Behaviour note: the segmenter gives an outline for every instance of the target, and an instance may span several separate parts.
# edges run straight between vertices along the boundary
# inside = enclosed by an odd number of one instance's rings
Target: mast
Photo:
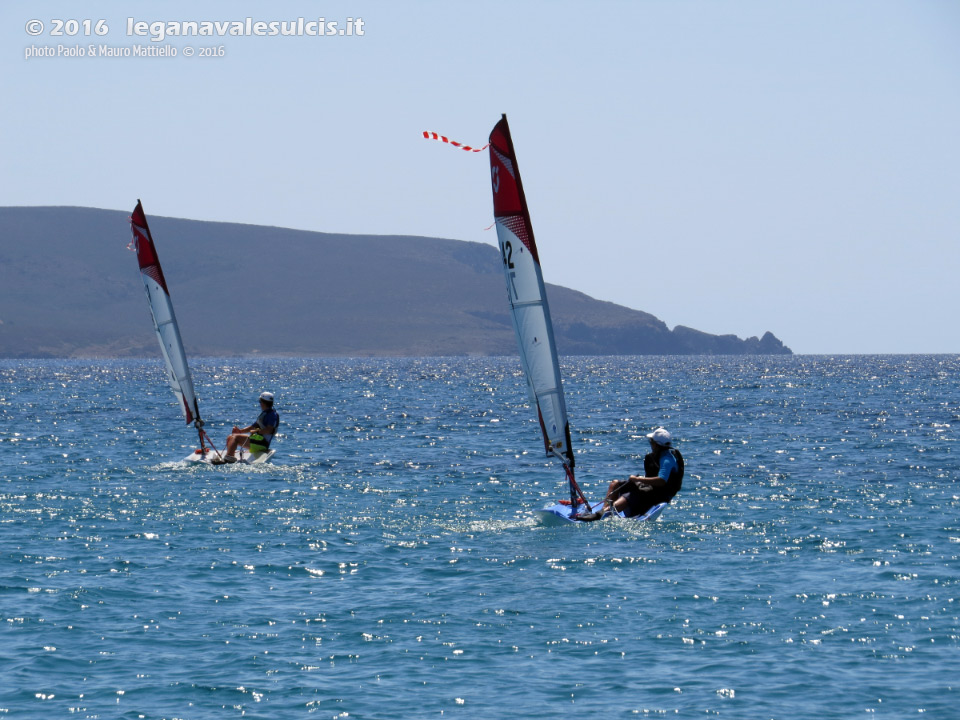
[[[552,322],[535,239],[507,119],[505,113],[490,134],[490,157],[494,212],[512,319],[518,343],[520,357],[532,401],[536,406],[547,455],[559,458],[565,467],[570,490],[572,513],[576,513],[578,502],[587,502],[577,485],[574,475],[575,460],[571,445],[570,434]]]
[[[149,227],[139,199],[130,219],[134,248],[137,253],[139,268],[147,296],[153,322],[166,368],[168,381],[185,414],[186,424],[193,424],[197,428],[202,449],[204,444],[203,422],[200,417],[199,408],[178,325],[169,292]]]

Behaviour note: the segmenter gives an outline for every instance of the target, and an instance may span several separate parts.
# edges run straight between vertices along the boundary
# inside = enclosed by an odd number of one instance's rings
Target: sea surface
[[[616,520],[556,527],[538,524],[533,511],[565,495],[563,471],[545,455],[517,359],[206,359],[192,361],[208,433],[222,446],[230,426],[253,422],[260,390],[275,391],[282,424],[271,465],[217,468],[180,462],[196,446],[156,361],[0,361],[0,718],[519,718],[594,717],[859,718],[960,718],[960,358],[953,356],[563,358],[562,364],[579,478],[588,498],[600,499],[609,481],[640,469],[648,432],[662,424],[672,432],[687,462],[683,492],[655,523]]]

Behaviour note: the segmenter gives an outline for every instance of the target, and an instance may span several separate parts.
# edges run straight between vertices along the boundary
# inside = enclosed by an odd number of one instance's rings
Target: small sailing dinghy
[[[543,520],[577,521],[577,516],[601,509],[603,502],[589,503],[576,482],[574,471],[575,462],[552,323],[536,244],[506,114],[492,130],[489,141],[494,212],[512,319],[518,343],[521,363],[543,435],[546,454],[559,459],[565,469],[570,498],[538,511]],[[662,503],[634,520],[654,520],[664,508]]]
[[[131,243],[137,254],[141,277],[144,283],[153,322],[167,371],[167,378],[184,411],[187,425],[192,423],[198,431],[200,447],[184,459],[185,461],[209,463],[220,458],[220,454],[203,428],[204,423],[200,416],[199,406],[174,310],[165,279],[140,199],[130,218],[133,239]],[[266,462],[274,455],[273,449],[263,453],[243,453],[237,461],[249,464]]]
[[[491,133],[489,146],[495,222],[505,277],[513,325],[517,339],[521,363],[527,382],[532,402],[536,407],[547,456],[555,457],[561,462],[565,470],[570,496],[569,504],[553,506],[541,511],[574,521],[578,514],[593,510],[577,484],[574,473],[575,459],[571,446],[570,433],[552,324],[539,258],[507,120],[504,114]]]

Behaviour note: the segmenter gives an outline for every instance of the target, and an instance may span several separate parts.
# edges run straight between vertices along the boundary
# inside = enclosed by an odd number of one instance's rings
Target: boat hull
[[[251,465],[268,463],[275,453],[275,450],[269,450],[262,453],[254,453],[244,452],[242,456],[233,464],[244,464]],[[198,449],[186,457],[183,461],[193,463],[214,464],[213,461],[218,460],[220,456],[214,451],[208,449],[205,453]]]
[[[537,518],[544,524],[559,524],[577,522],[582,522],[570,517],[570,505],[556,504],[536,511]],[[642,515],[624,519],[636,522],[656,520],[669,503],[659,503]],[[591,507],[591,511],[599,511],[604,503],[598,502]],[[603,519],[611,517],[614,513],[608,512]],[[617,517],[624,518],[622,514],[616,513]]]

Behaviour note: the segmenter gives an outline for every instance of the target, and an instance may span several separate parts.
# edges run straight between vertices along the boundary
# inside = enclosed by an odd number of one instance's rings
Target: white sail
[[[575,486],[571,470],[574,465],[574,457],[570,444],[570,434],[554,334],[539,258],[507,121],[505,115],[490,134],[491,177],[496,226],[505,275],[512,319],[517,338],[521,361],[531,395],[537,409],[547,454],[559,456],[567,467],[572,491]]]
[[[175,314],[153,240],[140,201],[130,217],[134,245],[156,332],[166,367],[168,380],[184,411],[187,425],[200,420],[198,404]]]

